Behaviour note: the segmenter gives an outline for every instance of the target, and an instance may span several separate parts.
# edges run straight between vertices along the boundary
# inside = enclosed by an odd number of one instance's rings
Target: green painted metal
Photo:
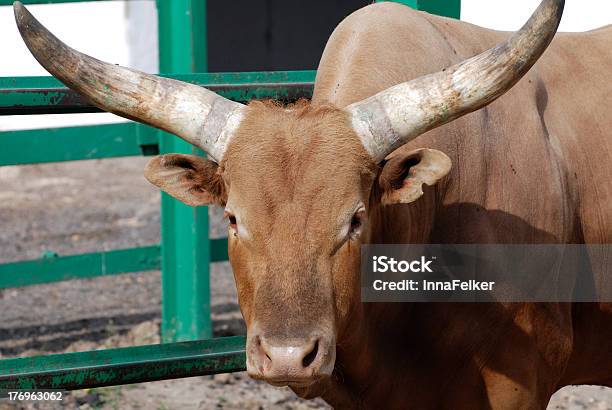
[[[240,336],[188,342],[142,346],[83,352],[59,354],[12,359],[0,360],[0,390],[54,389],[69,390],[135,383],[240,371],[245,370],[245,338]]]
[[[229,260],[228,251],[228,240],[227,236],[222,238],[218,238],[210,239],[210,244],[211,262],[221,262]]]
[[[316,74],[316,70],[293,70],[291,71],[247,72],[190,73],[182,74],[155,74],[162,77],[175,79],[206,87],[240,85],[248,85],[257,89],[257,84],[270,85],[292,83],[302,83],[311,84],[315,81]],[[58,80],[51,76],[26,76],[22,77],[0,77],[0,90],[24,89],[65,88],[65,86]]]
[[[83,113],[100,112],[101,110],[89,104],[87,100],[71,90],[65,89],[43,89],[39,90],[0,90],[0,115],[19,115],[42,114]]]
[[[152,270],[159,270],[161,265],[160,258],[160,249],[158,245],[150,246],[60,257],[55,254],[50,254],[40,259],[0,264],[0,289],[9,288],[76,279],[80,279],[124,273]]]
[[[57,128],[39,130],[9,131],[0,133],[0,166],[94,159],[129,156],[154,155],[158,152],[157,130],[147,126],[130,122],[129,123]]]
[[[0,77],[0,90],[6,90],[28,88],[28,89],[47,88],[64,88],[65,86],[58,80],[54,77],[50,76],[19,76],[15,77]]]
[[[211,337],[212,329],[210,314],[210,248],[208,232],[208,209],[204,207],[190,207],[172,198],[168,195],[162,194],[161,206],[162,260],[162,341],[171,342],[200,339]],[[181,72],[206,71],[206,63],[205,14],[206,4],[204,0],[180,0],[172,1],[158,0],[160,66],[162,72]],[[189,144],[169,134],[160,132],[160,153],[196,153],[196,149]]]
[[[377,0],[377,2],[386,1],[393,1],[399,3],[404,4],[417,10],[421,10],[433,14],[459,19],[461,10],[461,0]]]
[[[93,277],[151,270],[159,270],[161,266],[161,250],[159,245],[148,246],[94,253],[65,256],[58,256],[55,252],[46,251],[40,259],[22,261],[0,264],[0,289],[27,286],[68,280],[92,278]],[[216,238],[210,240],[210,251],[211,263],[228,261],[227,238]]]
[[[284,72],[222,73],[169,75],[161,75],[204,86],[230,99],[245,103],[253,99],[262,99],[271,98],[286,101],[293,101],[299,98],[311,98],[316,71],[288,71]],[[0,78],[0,115],[25,115],[34,114],[100,112],[100,110],[90,105],[88,101],[73,91],[66,88],[56,80],[49,77],[23,77],[9,78]]]

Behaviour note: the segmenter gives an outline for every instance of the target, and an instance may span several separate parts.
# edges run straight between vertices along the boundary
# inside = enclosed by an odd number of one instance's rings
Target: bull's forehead
[[[240,127],[229,144],[223,165],[224,176],[230,187],[228,203],[248,215],[261,221],[289,217],[301,223],[314,220],[326,223],[354,205],[355,201],[367,195],[375,170],[375,166],[352,129],[345,111],[327,106],[316,107],[305,105],[288,109],[263,103],[252,103]]]

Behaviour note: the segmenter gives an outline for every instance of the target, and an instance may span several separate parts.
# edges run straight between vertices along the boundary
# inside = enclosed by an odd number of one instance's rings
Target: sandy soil
[[[64,255],[152,244],[159,242],[159,193],[142,178],[145,158],[130,158],[17,167],[0,167],[0,262],[36,258],[49,251]],[[143,272],[112,277],[66,282],[0,291],[0,356],[9,357],[155,343],[159,342],[160,300],[160,272]],[[251,380],[242,373],[85,390],[71,393],[61,405],[46,404],[21,406],[0,401],[0,410],[21,408],[138,409],[319,409],[327,407],[320,401],[304,401],[297,398],[287,389],[279,389]],[[234,283],[228,263],[213,265],[212,274],[212,296],[214,331],[217,336],[244,334],[245,330],[238,308]],[[567,409],[612,410],[612,389],[595,386],[565,388],[553,397],[548,409]],[[225,230],[220,209],[212,208],[211,236],[221,236]]]

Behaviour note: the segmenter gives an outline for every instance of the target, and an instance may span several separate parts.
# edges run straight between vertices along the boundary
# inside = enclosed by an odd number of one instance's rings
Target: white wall
[[[130,0],[129,2],[117,1],[29,6],[30,11],[46,26],[61,39],[74,48],[108,62],[134,67],[149,72],[157,72],[157,43],[156,39],[157,21],[154,1],[149,0]],[[462,19],[472,23],[496,29],[512,31],[520,28],[541,0],[462,0]],[[12,7],[0,5],[0,76],[19,76],[48,75],[44,69],[35,61],[23,43],[14,22]],[[566,7],[561,27],[562,31],[584,31],[612,23],[612,0],[566,0]],[[0,116],[0,130],[34,128],[54,126],[116,122],[123,120],[111,114],[76,114],[72,115],[18,116]]]
[[[108,2],[74,3],[47,5],[33,5],[27,7],[46,27],[69,45],[80,51],[105,61],[122,65],[134,65],[130,58],[128,43],[125,5],[123,1],[110,1]],[[2,6],[0,10],[0,57],[0,76],[28,76],[49,75],[32,56],[22,41],[14,21],[12,6]],[[23,129],[119,122],[126,121],[112,114],[100,113],[94,114],[50,115],[28,116],[0,116],[0,130]],[[147,2],[154,6],[154,2]]]
[[[136,68],[142,71],[153,73],[159,72],[158,35],[157,13],[156,6],[154,1],[128,1],[126,4],[127,36],[129,51],[130,67]]]
[[[539,4],[541,0],[462,0],[461,15],[462,20],[485,27],[508,31],[514,31],[520,28],[526,21]],[[606,25],[612,24],[612,0],[566,0],[564,14],[560,27],[560,31],[588,31]]]

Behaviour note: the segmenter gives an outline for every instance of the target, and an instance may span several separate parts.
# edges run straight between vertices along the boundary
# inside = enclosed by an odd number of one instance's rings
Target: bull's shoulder
[[[333,32],[326,46],[320,63],[315,90],[315,100],[327,100],[342,106],[373,94],[388,87],[441,69],[470,57],[494,45],[505,37],[508,33],[501,33],[456,20],[433,15],[393,2],[383,2],[370,5],[356,11],[344,19]]]
[[[568,61],[571,65],[575,65],[588,62],[591,63],[605,64],[609,67],[596,67],[592,64],[588,65],[590,69],[604,69],[611,70],[609,63],[612,59],[612,25],[608,25],[597,29],[583,32],[574,32],[558,33],[553,42],[549,51],[554,55],[559,54],[563,54],[565,59],[569,59]]]

